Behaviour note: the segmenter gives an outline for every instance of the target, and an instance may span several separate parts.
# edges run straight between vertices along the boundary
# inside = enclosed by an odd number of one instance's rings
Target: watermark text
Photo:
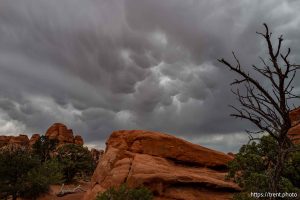
[[[250,195],[251,197],[258,198],[276,198],[274,197],[281,198],[297,198],[298,196],[298,194],[296,193],[290,193],[286,192],[280,193],[282,192],[277,193],[267,192],[251,192]]]

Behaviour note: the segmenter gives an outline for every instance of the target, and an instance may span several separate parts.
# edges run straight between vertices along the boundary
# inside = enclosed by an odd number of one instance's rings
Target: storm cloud
[[[235,76],[216,61],[222,57],[232,61],[231,51],[235,51],[245,68],[259,62],[258,56],[266,56],[267,52],[264,41],[254,32],[263,30],[262,23],[266,22],[272,30],[275,42],[277,35],[283,34],[285,38],[284,49],[288,46],[292,49],[291,60],[300,64],[300,12],[300,2],[295,0],[267,0],[263,1],[255,0],[184,0],[109,0],[0,0],[0,134],[43,133],[53,122],[61,122],[72,128],[75,132],[82,135],[87,144],[102,147],[106,139],[113,130],[124,129],[143,129],[167,132],[202,145],[225,151],[237,151],[241,144],[247,141],[247,136],[243,131],[250,126],[249,123],[233,119],[228,115],[233,111],[227,106],[235,103],[235,98],[230,91],[230,83]],[[298,76],[295,82],[296,90],[300,94],[300,81]]]

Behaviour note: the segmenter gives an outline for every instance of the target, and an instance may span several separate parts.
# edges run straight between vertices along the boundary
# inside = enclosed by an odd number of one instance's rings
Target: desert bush
[[[26,181],[26,176],[29,171],[39,165],[39,160],[31,155],[28,149],[24,148],[19,148],[12,146],[7,146],[1,149],[0,156],[0,193],[2,198],[6,198],[10,196],[14,199],[21,195],[19,194],[26,189],[25,185]]]
[[[11,146],[6,146],[5,148],[1,148],[0,153],[0,198],[6,198],[10,197],[14,200],[18,197],[23,197],[30,198],[34,199],[42,193],[47,192],[49,188],[50,184],[52,184],[60,182],[62,176],[60,170],[58,166],[58,162],[52,161],[46,162],[42,164],[37,156],[33,154],[29,149],[23,147]]]
[[[96,199],[97,200],[152,200],[153,198],[152,192],[148,189],[144,187],[136,188],[130,188],[125,185],[121,185],[120,187],[116,188],[113,187],[109,189],[103,193],[98,195]]]
[[[55,159],[52,159],[45,162],[41,165],[40,166],[29,171],[26,177],[26,187],[25,185],[26,190],[22,192],[21,196],[29,198],[35,198],[39,196],[40,194],[45,193],[49,190],[49,186],[53,184],[57,184],[62,183],[63,179],[62,168],[59,162]]]
[[[32,146],[33,153],[39,156],[41,162],[44,162],[50,159],[51,159],[51,152],[52,154],[55,150],[57,146],[58,142],[58,140],[52,139],[50,139],[46,136],[42,135]]]
[[[87,148],[80,146],[82,145],[70,144],[65,144],[57,149],[57,156],[56,156],[59,162],[62,166],[64,177],[66,182],[70,182],[74,179],[75,175],[79,173],[83,175],[87,175],[88,176],[92,174],[95,168],[95,165],[91,154]]]
[[[276,141],[269,136],[263,136],[259,143],[253,142],[249,144],[242,146],[239,152],[235,157],[235,159],[228,164],[229,172],[227,178],[231,178],[243,188],[243,193],[235,195],[234,199],[238,200],[241,199],[250,199],[249,194],[252,192],[269,192],[269,184],[268,184],[271,179],[270,169],[274,165],[278,148],[276,148]],[[300,152],[295,152],[290,154],[284,164],[284,169],[281,177],[280,178],[279,186],[280,192],[300,192]]]

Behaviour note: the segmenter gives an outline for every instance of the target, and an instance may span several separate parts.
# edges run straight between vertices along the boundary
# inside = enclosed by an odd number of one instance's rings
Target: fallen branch
[[[68,189],[64,189],[64,185],[63,183],[60,190],[61,191],[57,193],[56,196],[60,197],[64,196],[68,194],[72,194],[78,192],[84,192],[86,191],[82,189],[80,185],[79,185],[76,187],[72,189],[66,188]]]

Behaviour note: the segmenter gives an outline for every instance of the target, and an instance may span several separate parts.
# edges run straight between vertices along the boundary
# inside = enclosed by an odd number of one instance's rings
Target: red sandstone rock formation
[[[38,134],[33,134],[30,139],[29,141],[29,145],[32,146],[34,144],[36,144],[34,143],[40,139],[40,135]]]
[[[221,200],[230,199],[233,192],[241,190],[237,185],[229,181],[225,181],[226,169],[226,164],[234,158],[223,153],[206,148],[183,140],[170,135],[155,132],[134,130],[136,131],[119,131],[113,132],[107,142],[106,150],[97,167],[92,178],[92,185],[84,197],[84,200],[89,200],[94,199],[98,192],[102,192],[110,187],[119,185],[126,182],[131,187],[135,187],[143,185],[149,188],[154,192],[156,200],[167,200],[176,199],[197,200],[201,199],[212,200]]]
[[[10,141],[9,142],[9,143],[14,144],[20,145],[23,146],[28,146],[29,144],[29,139],[27,135],[22,134],[20,135],[15,137],[11,137]]]
[[[292,112],[291,110],[290,117],[292,122],[292,126],[294,126],[290,129],[288,134],[290,135],[294,143],[299,144],[300,144],[300,107],[296,109],[295,108]]]
[[[298,124],[300,123],[300,107],[296,109],[295,109],[290,112],[290,117],[293,125]]]
[[[77,134],[74,138],[74,144],[83,145],[84,143],[82,137],[78,135]]]
[[[0,136],[0,147],[2,147],[8,144],[9,144],[10,138],[13,136]]]
[[[81,136],[73,136],[73,132],[72,129],[68,129],[66,126],[66,125],[59,123],[54,123],[46,132],[45,136],[46,136],[50,139],[54,139],[58,140],[59,144],[72,143],[76,144],[83,145],[83,140]]]
[[[45,136],[46,136],[50,139],[57,139],[59,143],[60,144],[71,143],[81,145],[85,144],[81,136],[77,135],[74,138],[72,129],[68,129],[64,124],[59,123],[55,123],[47,130]],[[33,134],[29,141],[27,134],[26,135],[12,136],[0,136],[0,147],[13,143],[14,144],[25,146],[31,146],[40,138],[40,134]]]
[[[67,129],[67,128],[64,124],[58,123],[54,123],[53,125],[49,127],[45,134],[49,139],[57,139],[60,144],[63,143],[73,143],[74,139],[73,133],[72,129]]]
[[[24,146],[28,146],[29,144],[29,140],[27,135],[20,134],[19,136],[0,136],[0,147],[5,146],[9,144],[14,144]]]

